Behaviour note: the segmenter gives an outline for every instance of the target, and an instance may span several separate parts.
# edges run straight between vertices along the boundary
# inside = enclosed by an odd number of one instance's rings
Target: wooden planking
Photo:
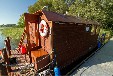
[[[62,67],[65,66],[70,65],[68,64],[73,63],[70,61],[75,61],[80,58],[80,57],[85,55],[90,51],[92,51],[88,48],[92,46],[92,50],[95,46],[96,48],[97,43],[97,39],[98,35],[94,34],[96,35],[91,35],[91,32],[86,32],[85,28],[86,26],[87,25],[82,25],[70,24],[66,23],[68,24],[62,24],[54,23],[53,28],[53,33],[54,31],[53,38],[53,48],[54,48],[56,52],[58,65]]]

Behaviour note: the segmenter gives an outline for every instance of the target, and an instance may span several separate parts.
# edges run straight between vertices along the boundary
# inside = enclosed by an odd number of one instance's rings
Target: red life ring
[[[48,31],[48,27],[45,21],[43,20],[42,20],[39,25],[39,32],[42,37],[45,37],[47,35]]]

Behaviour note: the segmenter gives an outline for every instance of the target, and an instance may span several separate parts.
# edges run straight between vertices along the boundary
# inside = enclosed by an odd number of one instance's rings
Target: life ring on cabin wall
[[[48,28],[47,23],[43,20],[42,20],[39,25],[39,32],[42,37],[45,37],[46,36],[48,32]]]

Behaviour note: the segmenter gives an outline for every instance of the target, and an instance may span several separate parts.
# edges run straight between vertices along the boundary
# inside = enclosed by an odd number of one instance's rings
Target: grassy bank
[[[24,28],[10,27],[2,27],[0,30],[0,32],[1,30],[3,34],[6,38],[8,36],[12,38],[12,39],[16,39],[16,40],[20,39],[21,36],[23,32]],[[108,29],[102,29],[101,27],[100,31],[100,35],[103,35],[101,34],[106,33],[107,36],[113,36],[113,31]]]
[[[5,37],[9,36],[11,39],[11,45],[12,47],[10,48],[14,49],[17,48],[19,42],[24,29],[24,28],[10,27],[4,27],[1,29],[0,30]]]
[[[101,37],[103,33],[106,33],[105,40],[104,44],[105,43],[109,40],[109,37],[110,39],[113,35],[113,31],[109,29],[102,29],[101,27],[100,31],[100,35]]]
[[[15,40],[19,40],[23,32],[24,28],[20,28],[12,27],[4,27],[1,31],[4,36],[7,37],[8,36]]]

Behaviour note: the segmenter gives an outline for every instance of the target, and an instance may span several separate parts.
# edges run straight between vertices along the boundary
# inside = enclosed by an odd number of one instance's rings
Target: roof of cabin
[[[66,15],[54,12],[43,10],[35,12],[37,13],[41,13],[44,14],[49,21],[60,22],[65,22],[78,23],[92,24],[95,24],[100,25],[98,23],[90,20],[91,21],[87,20],[83,19],[83,18],[69,15]]]

